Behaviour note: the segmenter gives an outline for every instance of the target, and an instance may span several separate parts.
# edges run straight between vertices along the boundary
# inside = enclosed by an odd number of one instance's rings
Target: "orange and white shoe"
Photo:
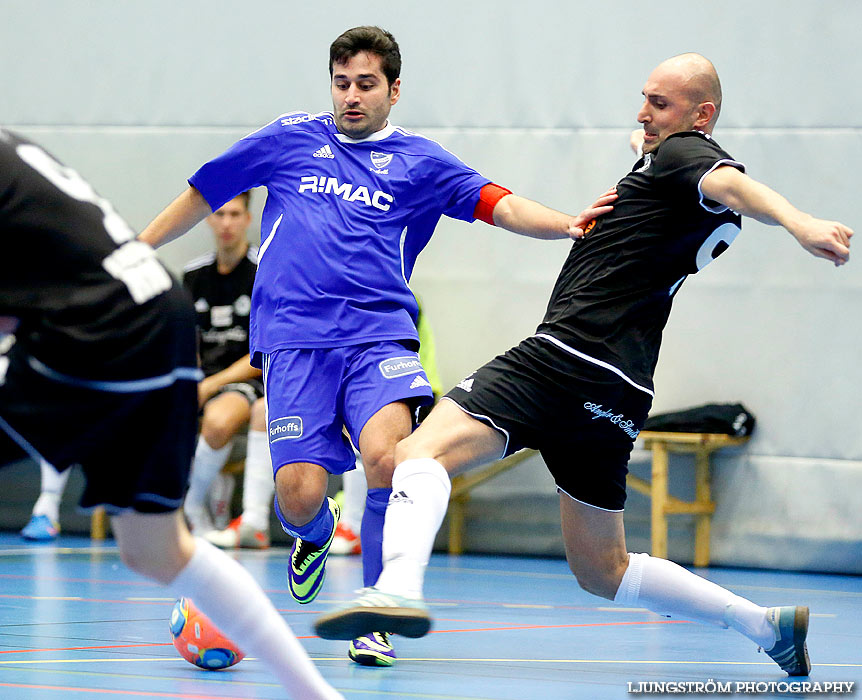
[[[356,555],[361,553],[361,543],[359,535],[351,528],[343,522],[339,522],[337,526],[332,544],[330,550],[330,555]]]
[[[205,539],[215,546],[224,549],[246,548],[257,549],[265,549],[270,547],[270,539],[267,532],[254,529],[252,526],[244,524],[241,517],[235,518],[224,530],[208,532],[204,535]]]

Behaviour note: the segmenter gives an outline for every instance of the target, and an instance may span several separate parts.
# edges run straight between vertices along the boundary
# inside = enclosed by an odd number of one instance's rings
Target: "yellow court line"
[[[446,663],[509,663],[542,664],[651,665],[703,665],[754,666],[774,666],[774,661],[762,662],[696,660],[637,660],[597,659],[533,659],[499,658],[403,657],[399,661],[441,662]],[[176,662],[179,657],[165,657],[127,658],[63,659],[15,660],[0,661],[0,665],[71,663],[153,662],[160,661]],[[862,668],[862,663],[815,663],[813,667],[848,668]],[[334,662],[343,663],[342,657],[327,656],[329,657],[311,657],[314,662]],[[247,657],[244,661],[257,661],[255,657]]]
[[[49,554],[85,554],[89,553],[112,554],[118,557],[119,555],[116,545],[106,545],[104,546],[70,547],[40,547],[36,548],[23,546],[19,548],[0,549],[0,556],[27,556],[32,557],[37,553],[42,556]]]
[[[512,604],[502,603],[501,607],[505,608],[526,609],[552,609],[553,606],[540,604]]]
[[[525,659],[503,658],[426,658],[404,657],[399,656],[399,660],[406,661],[440,662],[453,663],[461,662],[472,663],[498,663],[573,664],[605,664],[668,665],[723,665],[746,666],[774,666],[775,662],[749,662],[697,660],[674,661],[640,660],[607,660],[585,659]],[[862,668],[862,664],[842,663],[814,663],[813,668],[827,667],[842,668]],[[313,659],[317,661],[324,661],[328,659]]]

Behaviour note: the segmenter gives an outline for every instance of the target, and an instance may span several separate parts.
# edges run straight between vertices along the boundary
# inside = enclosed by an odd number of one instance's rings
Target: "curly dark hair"
[[[347,30],[331,44],[330,51],[329,72],[332,77],[334,64],[344,64],[355,55],[361,52],[369,52],[380,56],[382,69],[390,86],[400,76],[401,64],[401,56],[399,47],[392,34],[376,26],[361,26]]]

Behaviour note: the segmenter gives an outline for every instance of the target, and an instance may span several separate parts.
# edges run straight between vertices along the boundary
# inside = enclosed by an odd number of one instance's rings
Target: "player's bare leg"
[[[228,460],[234,437],[247,423],[250,417],[250,407],[246,398],[237,392],[226,392],[211,399],[205,406],[197,445],[190,478],[190,483],[184,506],[185,513],[193,530],[198,534],[203,535],[214,529],[206,504],[207,494],[213,482]]]
[[[320,592],[325,576],[325,564],[339,518],[339,508],[333,499],[325,497],[329,473],[321,466],[309,463],[290,463],[279,468],[275,476],[276,504],[275,511],[284,531],[295,538],[291,552],[288,585],[294,599],[301,604],[311,603]]]
[[[569,565],[582,588],[594,594],[631,607],[645,607],[659,614],[735,629],[763,648],[790,675],[807,675],[810,669],[805,641],[807,634],[808,609],[800,607],[765,608],[754,604],[672,562],[645,554],[626,553],[622,511],[607,511],[578,501],[561,492],[560,502],[563,537]]]
[[[248,655],[261,658],[294,699],[343,700],[343,696],[324,680],[286,623],[249,572],[227,555],[205,541],[191,536],[179,512],[160,514],[125,513],[112,518],[112,527],[124,562],[138,573],[168,586],[175,596],[191,598],[204,614]]]
[[[412,429],[412,415],[406,402],[397,401],[381,407],[363,426],[358,440],[367,482],[360,531],[364,587],[373,586],[382,570],[382,546],[385,517],[392,490],[391,485],[395,447],[398,441],[409,435]],[[391,666],[397,658],[388,633],[375,630],[368,630],[350,641],[347,657],[359,664],[369,666]]]

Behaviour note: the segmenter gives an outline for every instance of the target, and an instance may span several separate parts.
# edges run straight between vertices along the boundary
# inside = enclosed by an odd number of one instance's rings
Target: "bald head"
[[[687,98],[694,104],[709,102],[715,105],[715,112],[709,124],[709,132],[714,127],[719,115],[722,98],[721,87],[717,72],[713,64],[703,56],[697,53],[684,53],[666,60],[657,67],[654,72],[660,71],[676,82]]]
[[[643,87],[644,102],[637,117],[644,129],[642,150],[644,154],[654,151],[672,134],[693,130],[711,134],[717,120],[721,104],[721,89],[717,74],[711,62],[697,53],[686,53],[666,60],[653,70]]]

